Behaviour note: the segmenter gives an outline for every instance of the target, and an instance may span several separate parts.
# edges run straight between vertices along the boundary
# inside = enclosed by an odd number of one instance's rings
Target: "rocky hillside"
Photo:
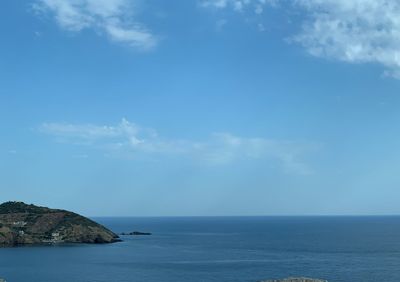
[[[70,243],[110,243],[119,241],[118,236],[103,226],[89,219],[72,212],[26,204],[21,202],[7,202],[0,205],[0,247],[9,246],[41,244]]]

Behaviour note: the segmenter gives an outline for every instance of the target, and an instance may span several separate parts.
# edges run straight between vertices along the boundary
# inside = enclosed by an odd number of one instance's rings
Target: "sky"
[[[400,149],[400,20],[400,0],[186,0],[25,0],[0,2],[0,202],[13,200],[72,210],[90,216],[333,215],[373,215],[400,214]]]

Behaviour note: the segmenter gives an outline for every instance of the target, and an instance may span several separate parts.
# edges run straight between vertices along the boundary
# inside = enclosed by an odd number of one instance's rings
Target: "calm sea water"
[[[0,276],[4,276],[10,282],[159,282],[204,282],[208,281],[229,282],[254,282],[261,279],[294,276],[308,276],[327,279],[332,282],[398,282],[400,278],[400,217],[223,217],[207,218],[98,218],[95,219],[116,232],[139,230],[154,232],[152,236],[124,237],[125,242],[107,245],[84,245],[12,248],[0,249]]]

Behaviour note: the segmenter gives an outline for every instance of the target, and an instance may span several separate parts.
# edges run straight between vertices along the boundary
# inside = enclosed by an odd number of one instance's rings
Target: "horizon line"
[[[250,217],[400,217],[400,214],[313,214],[293,215],[290,214],[286,215],[138,215],[140,216],[134,215],[97,215],[93,216],[91,215],[86,217],[93,218],[223,218],[221,217],[228,218],[236,218],[243,217],[241,218]]]

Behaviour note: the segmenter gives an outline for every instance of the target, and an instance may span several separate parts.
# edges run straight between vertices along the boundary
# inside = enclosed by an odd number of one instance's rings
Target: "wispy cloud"
[[[274,5],[276,4],[278,0],[202,0],[199,2],[201,7],[203,7],[207,8],[211,7],[216,9],[231,8],[235,11],[241,12],[247,8],[251,7],[256,14],[261,14],[263,11],[263,6],[267,4],[270,5]]]
[[[400,78],[400,2],[396,0],[323,0],[297,0],[298,4],[302,5],[309,12],[310,18],[304,25],[302,33],[294,37],[294,40],[304,46],[312,56],[332,58],[351,63],[377,63],[381,64],[387,68],[387,74]]]
[[[133,47],[143,49],[149,49],[155,46],[157,42],[156,37],[143,25],[135,20],[134,14],[136,1],[120,0],[37,0],[33,5],[33,9],[40,14],[49,14],[54,17],[60,27],[71,32],[78,32],[87,29],[92,29],[101,34],[105,34],[110,40]]]
[[[221,19],[217,21],[216,24],[216,31],[220,32],[221,31],[222,31],[224,27],[228,22],[226,19]]]
[[[307,174],[312,173],[312,169],[301,159],[302,155],[314,149],[316,145],[297,142],[276,140],[265,138],[252,138],[236,136],[230,133],[215,133],[204,140],[197,140],[167,139],[160,137],[154,129],[144,128],[123,119],[119,124],[111,125],[76,124],[60,123],[43,123],[39,128],[40,132],[53,136],[59,141],[86,146],[92,146],[98,149],[106,151],[110,154],[114,153],[135,156],[144,154],[152,157],[163,156],[170,156],[187,157],[214,165],[223,165],[245,160],[269,160],[280,166],[288,173]]]
[[[273,1],[269,0],[264,1],[254,0],[204,0],[200,2],[202,7],[214,8],[218,10],[223,9],[232,9],[239,12],[249,8],[254,9],[254,14],[261,14],[267,7],[280,6],[286,9],[296,9],[304,12],[304,21],[299,23],[302,27],[300,32],[290,37],[288,41],[296,43],[304,47],[307,52],[313,56],[351,63],[373,63],[383,65],[386,69],[384,74],[400,79],[400,1],[396,0],[301,0],[289,1],[277,0]]]

